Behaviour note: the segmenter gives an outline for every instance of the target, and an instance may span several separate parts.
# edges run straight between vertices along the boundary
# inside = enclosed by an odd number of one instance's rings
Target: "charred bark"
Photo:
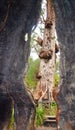
[[[62,0],[64,1],[57,0],[53,0],[53,4],[55,9],[56,17],[56,26],[58,37],[58,38],[60,45],[60,69],[61,75],[60,73],[61,80],[59,88],[60,89],[59,93],[57,97],[57,101],[60,111],[58,125],[58,129],[61,130],[75,130],[75,1],[71,0]]]
[[[30,37],[33,25],[34,26],[36,26],[37,20],[40,12],[41,0],[28,0],[30,1],[22,0],[0,0],[0,130],[2,130],[6,127],[7,129],[8,124],[10,119],[11,113],[12,104],[14,103],[15,114],[16,130],[29,130],[29,122],[33,115],[33,111],[35,111],[35,106],[25,87],[23,82],[23,78],[27,70],[28,66],[28,58],[30,50]],[[25,40],[25,35],[29,36],[28,37],[26,41]],[[5,105],[5,109],[4,107]]]

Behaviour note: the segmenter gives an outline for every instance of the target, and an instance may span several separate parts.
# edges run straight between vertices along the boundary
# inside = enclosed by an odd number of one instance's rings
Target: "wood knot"
[[[36,76],[37,79],[40,79],[42,77],[40,73],[37,73]]]
[[[53,52],[52,50],[46,50],[48,51],[42,50],[39,55],[40,58],[43,59],[48,59],[48,60],[52,58]]]
[[[45,22],[45,28],[47,28],[51,29],[52,25],[53,25],[52,20],[51,22],[48,18]]]
[[[43,42],[43,40],[39,37],[38,36],[37,41],[40,46],[42,46]]]

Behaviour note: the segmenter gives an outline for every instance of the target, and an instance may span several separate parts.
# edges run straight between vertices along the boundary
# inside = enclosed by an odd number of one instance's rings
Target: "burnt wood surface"
[[[12,106],[13,104],[15,112],[15,116],[16,130],[29,130],[29,124],[31,121],[33,115],[34,118],[33,111],[35,114],[35,106],[33,102],[31,97],[27,91],[25,86],[23,82],[23,78],[26,73],[28,66],[28,59],[30,51],[30,39],[32,28],[36,26],[39,14],[40,14],[41,0],[0,0],[0,130],[3,130],[3,128],[7,127],[10,119]],[[28,40],[25,41],[25,35],[29,36],[28,37]],[[32,130],[34,129],[32,128],[31,128]]]
[[[56,95],[58,95],[56,99],[58,106],[59,111],[60,111],[58,116],[58,124],[59,130],[75,130],[75,1],[73,0],[53,0],[53,5],[55,10],[56,18],[56,27],[58,38],[59,43],[60,47],[60,78],[61,78],[59,86],[59,93]]]

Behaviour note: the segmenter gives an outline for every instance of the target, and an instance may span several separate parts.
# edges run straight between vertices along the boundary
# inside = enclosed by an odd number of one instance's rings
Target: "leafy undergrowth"
[[[34,60],[31,58],[30,57],[29,64],[29,68],[25,78],[25,81],[29,89],[35,89],[35,88],[37,84],[38,79],[36,77],[37,74],[39,69],[40,60],[38,59]]]
[[[51,105],[50,105],[44,109],[46,109],[46,115],[55,116],[56,114],[57,106],[56,102],[52,102]]]
[[[46,116],[47,115],[52,116],[56,116],[56,114],[57,106],[55,102],[54,102],[50,104],[45,105],[47,106],[41,104],[40,103],[36,109],[36,125],[39,126],[43,125],[43,122]]]
[[[45,114],[46,114],[45,110],[42,105],[43,104],[39,104],[37,108],[36,109],[36,124],[37,126],[41,126],[43,123],[43,119],[45,118]]]
[[[8,127],[8,130],[14,130],[14,108],[12,108],[12,112],[10,120]]]

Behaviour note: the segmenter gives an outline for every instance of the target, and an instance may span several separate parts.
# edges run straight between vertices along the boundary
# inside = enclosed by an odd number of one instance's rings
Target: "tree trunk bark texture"
[[[54,86],[54,82],[55,66],[55,17],[54,10],[52,5],[52,1],[51,0],[47,0],[47,17],[45,23],[45,27],[43,37],[43,41],[41,51],[39,57],[40,55],[40,65],[39,72],[40,78],[37,85],[37,95],[38,96],[34,97],[38,99],[39,97],[39,101],[42,101],[43,98],[43,100],[45,99],[49,102],[53,101],[52,100],[52,89]],[[39,92],[41,92],[40,96],[39,93]]]
[[[33,26],[36,26],[37,21],[40,11],[41,4],[41,0],[28,0],[30,1],[24,0],[0,0],[0,130],[6,130],[9,123],[10,117],[11,117],[12,107],[14,107],[15,112],[15,116],[16,130],[34,130],[34,128],[29,128],[29,124],[34,116],[33,114],[35,111],[35,106],[31,97],[27,91],[24,85],[23,81],[23,77],[25,74],[27,70],[28,66],[28,58],[30,50],[30,39],[31,31]],[[25,36],[27,36],[27,39],[25,39]]]
[[[45,22],[45,26],[44,35],[42,49],[43,50],[47,53],[48,52],[47,56],[49,57],[41,59],[40,68],[40,73],[42,76],[40,80],[42,88],[45,86],[45,91],[47,88],[46,95],[47,97],[50,102],[52,101],[52,89],[54,86],[54,82],[55,66],[55,15],[54,10],[52,5],[52,1],[51,0],[47,0],[47,17]],[[43,86],[42,84],[43,81]]]
[[[73,0],[52,0],[54,8],[55,8],[56,18],[56,26],[57,34],[60,45],[60,75],[61,79],[59,88],[59,92],[57,98],[57,103],[59,108],[60,114],[59,112],[58,129],[61,130],[75,130],[75,1]]]

